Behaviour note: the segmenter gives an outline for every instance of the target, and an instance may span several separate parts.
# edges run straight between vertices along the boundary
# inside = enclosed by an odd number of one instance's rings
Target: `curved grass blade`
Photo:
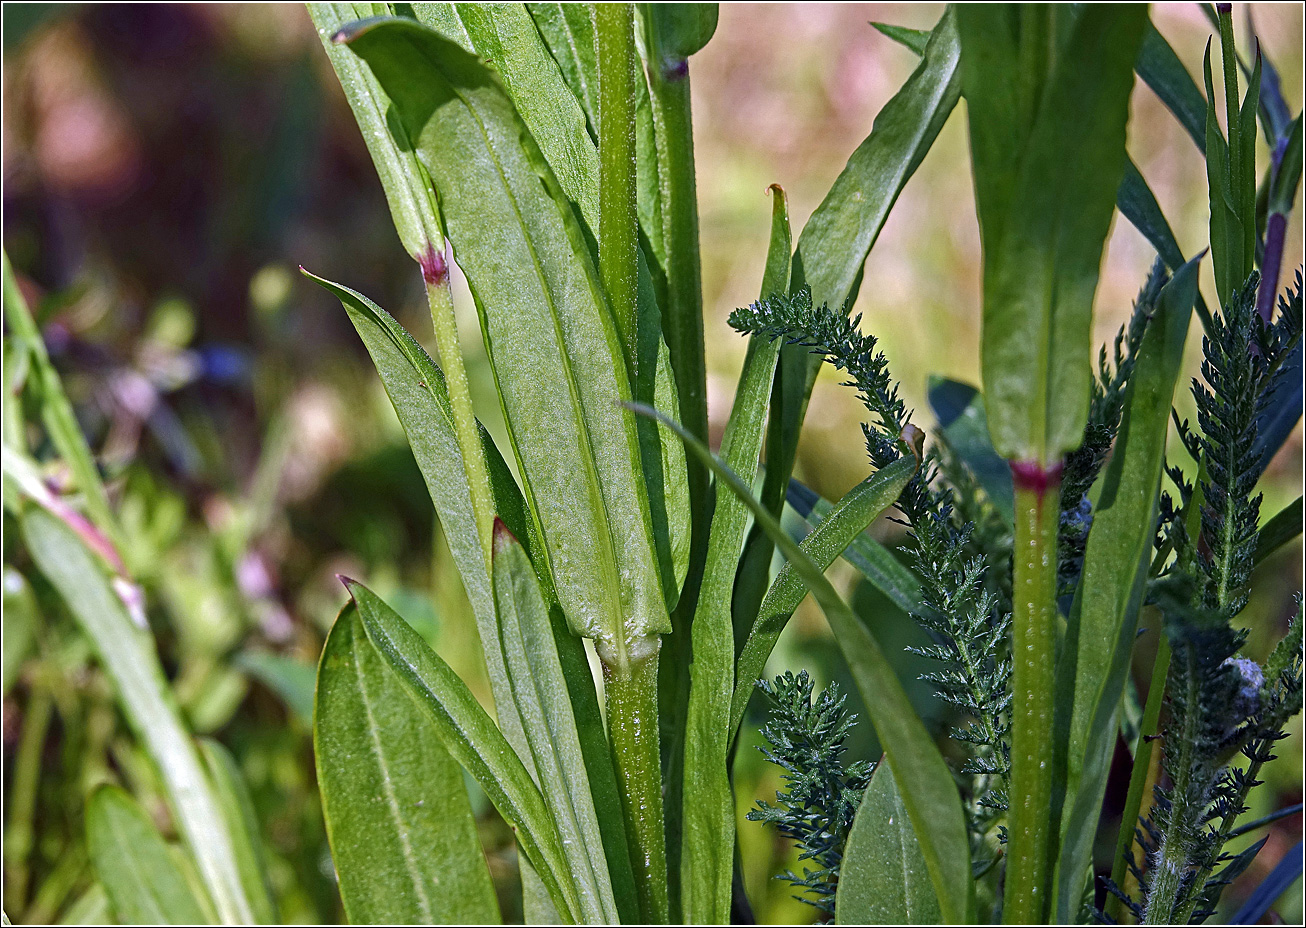
[[[517,841],[544,883],[560,917],[577,922],[582,908],[555,823],[532,776],[460,678],[444,663],[398,614],[359,582],[342,578],[356,605],[366,637],[426,715],[450,755],[480,784],[495,807],[516,832]]]
[[[851,541],[841,556],[906,614],[920,614],[924,607],[921,601],[919,580],[889,549],[862,531]],[[799,481],[791,479],[787,499],[790,506],[811,525],[816,527],[831,514],[835,506]]]
[[[554,817],[579,893],[584,921],[591,923],[617,923],[618,911],[604,853],[602,838],[565,679],[554,643],[553,631],[539,583],[525,551],[500,520],[495,522],[493,572],[500,624],[500,639],[516,703],[530,748],[541,792]]]
[[[941,920],[941,912],[918,841],[890,767],[882,762],[876,769],[861,801],[845,847],[836,898],[836,921],[840,924],[938,924]]]
[[[1272,871],[1257,887],[1231,920],[1229,924],[1259,924],[1273,905],[1302,875],[1304,862],[1303,844],[1300,840],[1296,845],[1287,851]]]
[[[860,538],[867,527],[894,503],[916,470],[917,461],[906,456],[876,472],[852,490],[824,514],[817,526],[801,543],[801,549],[822,572]],[[765,663],[789,619],[808,592],[807,584],[792,565],[786,562],[769,588],[740,654],[732,703],[730,735],[732,739],[737,735],[757,680],[761,677]],[[915,600],[915,609],[920,610],[919,600]],[[907,578],[915,582],[908,571]]]
[[[254,916],[242,884],[231,837],[191,739],[183,725],[158,658],[147,637],[135,625],[90,551],[66,524],[38,507],[29,507],[20,520],[26,546],[37,566],[60,594],[90,642],[114,686],[129,724],[159,771],[173,816],[221,920],[227,924],[249,923]]]
[[[741,501],[731,494],[717,493],[697,607],[691,627],[693,661],[690,667],[690,685],[684,759],[681,876],[682,915],[687,923],[722,923],[729,920],[735,828],[735,805],[729,779],[729,710],[734,687],[734,628],[730,606],[749,513]],[[722,457],[734,471],[755,476],[760,455],[770,393],[780,344],[756,335],[751,339],[722,444]]]
[[[1253,567],[1259,566],[1271,554],[1284,545],[1301,535],[1303,530],[1303,497],[1299,495],[1293,502],[1287,505],[1261,527],[1258,532],[1256,552],[1253,557]]]
[[[262,849],[262,840],[252,800],[235,759],[225,747],[211,738],[202,738],[199,742],[201,754],[231,835],[237,866],[257,924],[277,924],[278,916],[267,874],[267,868]]]
[[[973,895],[968,844],[960,796],[948,767],[907,698],[889,662],[868,629],[861,623],[815,564],[752,495],[747,485],[679,424],[646,407],[631,407],[636,413],[653,416],[681,437],[690,452],[715,473],[719,482],[740,498],[768,533],[823,609],[852,673],[899,786],[937,896],[944,921],[952,923],[967,921]]]
[[[328,636],[319,665],[314,724],[314,752],[325,821],[342,900],[349,920],[356,924],[499,923],[499,912],[459,764],[449,755],[434,726],[365,635],[357,609],[352,604],[343,610]]]
[[[670,630],[651,538],[644,486],[637,478],[638,442],[633,423],[624,421],[615,403],[631,396],[616,332],[577,220],[544,159],[491,71],[456,45],[413,21],[396,18],[357,24],[340,37],[368,63],[395,105],[437,190],[457,257],[475,296],[528,501],[544,542],[533,556],[547,559],[557,595],[573,631],[593,639],[606,662],[621,665],[656,645],[656,635]]]
[[[1133,645],[1153,547],[1158,489],[1164,464],[1166,435],[1198,280],[1200,256],[1183,266],[1163,289],[1138,352],[1138,360],[1128,386],[1119,433],[1098,500],[1084,558],[1083,575],[1072,611],[1064,651],[1062,681],[1073,680],[1073,695],[1067,707],[1062,696],[1062,711],[1069,711],[1061,849],[1056,866],[1056,918],[1066,920],[1077,916],[1084,872],[1091,862],[1092,841],[1100,820],[1100,808],[1118,724],[1120,702]],[[1067,663],[1075,660],[1073,675]]]
[[[1135,66],[1136,73],[1155,93],[1165,106],[1169,109],[1200,151],[1206,152],[1206,99],[1168,42],[1149,20],[1145,29],[1141,47]]]
[[[132,797],[117,786],[105,785],[93,792],[86,806],[87,843],[89,855],[117,918],[122,924],[210,924],[210,918],[192,892],[168,845]]]

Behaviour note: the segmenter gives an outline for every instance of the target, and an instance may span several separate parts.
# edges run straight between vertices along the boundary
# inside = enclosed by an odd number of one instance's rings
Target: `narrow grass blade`
[[[1254,566],[1258,566],[1272,553],[1302,534],[1303,528],[1303,497],[1299,495],[1294,501],[1286,506],[1265,523],[1258,531],[1257,545],[1253,560]]]
[[[523,548],[500,521],[495,521],[493,573],[500,623],[500,639],[517,706],[531,751],[540,789],[556,823],[578,890],[585,922],[618,922],[618,910],[604,852],[602,838],[566,682],[555,645],[547,608],[533,569]]]
[[[836,921],[840,924],[937,924],[942,920],[938,901],[910,818],[890,767],[882,762],[877,768],[861,800],[844,852],[836,898]]]
[[[268,877],[267,865],[262,849],[262,839],[252,800],[235,758],[218,742],[210,738],[199,740],[200,751],[232,839],[234,853],[242,882],[257,924],[277,924],[278,915]]]
[[[748,509],[732,494],[717,492],[706,559],[696,612],[691,626],[693,662],[690,668],[690,687],[684,761],[681,875],[681,895],[684,920],[691,923],[721,923],[729,920],[735,825],[735,807],[728,771],[730,705],[734,689],[734,629],[730,605],[748,520]],[[733,471],[756,475],[779,347],[779,343],[756,335],[750,342],[722,445],[722,457]]]
[[[864,532],[857,535],[842,553],[842,557],[906,614],[920,614],[924,607],[920,597],[920,583],[914,574],[886,547]],[[791,480],[787,498],[791,507],[812,526],[818,527],[833,511],[835,506],[799,481]]]
[[[1145,29],[1142,44],[1135,66],[1136,73],[1156,94],[1175,117],[1200,151],[1205,152],[1206,142],[1205,126],[1207,101],[1169,43],[1149,20]]]
[[[801,543],[801,549],[819,569],[825,570],[859,538],[868,526],[894,503],[915,472],[917,464],[914,458],[902,458],[868,477],[825,513],[815,528]],[[768,590],[742,649],[738,662],[731,712],[730,738],[736,737],[757,680],[761,677],[765,663],[789,619],[808,592],[808,587],[793,565],[787,563],[782,568]],[[914,600],[916,610],[920,608],[919,600]],[[915,581],[907,571],[907,580]]]
[[[871,22],[872,27],[893,41],[914,52],[919,56],[923,56],[930,36],[930,31],[909,28],[887,23]]]
[[[397,18],[358,24],[339,38],[368,62],[415,141],[419,157],[437,190],[457,259],[473,291],[530,506],[544,540],[532,557],[547,559],[559,600],[575,633],[592,638],[607,662],[623,664],[670,629],[661,589],[642,482],[637,479],[638,443],[633,423],[624,419],[615,403],[631,396],[618,338],[579,225],[555,178],[494,74],[452,42],[413,21]]]
[[[1084,558],[1083,575],[1069,625],[1060,680],[1073,687],[1066,754],[1064,811],[1061,826],[1061,848],[1056,867],[1056,917],[1064,921],[1076,917],[1084,873],[1091,862],[1092,843],[1100,820],[1100,807],[1117,730],[1119,706],[1133,645],[1154,540],[1157,497],[1165,456],[1165,440],[1198,280],[1200,256],[1182,267],[1162,291],[1141,345],[1127,390],[1120,430],[1098,500]]]
[[[914,710],[879,645],[814,563],[752,495],[748,486],[680,425],[667,419],[655,410],[635,407],[636,412],[655,417],[684,440],[690,452],[714,473],[721,484],[740,498],[768,533],[821,606],[848,664],[898,783],[937,896],[943,920],[952,924],[968,920],[973,890],[965,823],[960,796],[946,763]]]
[[[65,392],[60,378],[50,359],[40,332],[18,285],[6,251],[0,258],[3,262],[3,298],[4,316],[9,326],[7,341],[13,341],[27,356],[30,367],[27,386],[35,391],[43,422],[51,442],[70,469],[76,488],[84,495],[86,509],[92,521],[108,538],[120,558],[123,549],[121,534],[96,463]]]
[[[253,912],[244,891],[230,835],[191,738],[185,730],[158,659],[147,637],[136,627],[93,555],[67,525],[44,510],[30,506],[21,519],[25,543],[38,568],[58,591],[95,650],[114,687],[130,726],[158,769],[173,816],[222,921],[231,924],[252,922]]]
[[[86,808],[87,843],[89,855],[117,918],[122,924],[211,924],[210,919],[192,892],[169,847],[134,799],[122,789],[114,786],[101,786],[91,795]]]
[[[423,711],[451,756],[479,783],[502,816],[515,831],[518,843],[543,881],[562,919],[577,922],[582,908],[556,825],[531,775],[463,682],[401,617],[362,584],[344,578],[369,641]]]

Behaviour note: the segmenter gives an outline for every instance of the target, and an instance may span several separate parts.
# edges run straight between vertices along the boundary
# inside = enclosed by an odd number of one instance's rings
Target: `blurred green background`
[[[314,785],[310,730],[313,669],[324,636],[345,598],[334,574],[360,576],[414,623],[485,697],[475,633],[421,479],[379,383],[337,303],[295,273],[298,264],[369,294],[429,345],[429,324],[418,270],[400,248],[367,153],[305,12],[298,5],[4,5],[3,242],[109,478],[149,597],[150,619],[188,720],[233,749],[253,789],[284,918],[298,923],[340,919]],[[915,57],[871,28],[871,20],[929,29],[940,13],[938,5],[722,5],[716,37],[692,62],[711,424],[719,439],[746,344],[725,325],[728,312],[757,298],[769,226],[768,184],[786,188],[796,230],[817,205],[885,102],[915,67]],[[4,677],[5,909],[15,922],[84,916],[92,910],[81,820],[82,797],[96,782],[120,780],[142,796],[161,795],[82,639],[23,556],[6,516]],[[927,433],[933,421],[923,398],[930,373],[978,383],[979,255],[964,118],[958,111],[900,199],[869,260],[858,303]],[[1205,164],[1181,128],[1141,82],[1136,88],[1129,146],[1188,254],[1206,245]],[[770,876],[795,862],[787,844],[741,816],[780,785],[777,771],[762,761],[749,735],[736,768],[746,882],[759,922],[808,921],[815,913]],[[866,476],[859,403],[827,370],[812,397],[797,475],[830,499]],[[1097,300],[1097,340],[1113,338],[1154,256],[1128,223],[1115,224]],[[1264,567],[1245,619],[1257,655],[1280,633],[1302,579],[1300,541]],[[1302,6],[1252,4],[1249,11],[1294,112],[1302,107]],[[773,656],[771,669],[806,667],[823,682],[844,676],[822,617],[806,603]],[[1195,76],[1210,28],[1195,5],[1155,5],[1153,19]],[[890,648],[916,642],[915,628],[840,564],[834,574]],[[1250,813],[1302,800],[1301,719]],[[1266,518],[1302,491],[1301,425],[1265,476]],[[457,303],[479,412],[501,429],[466,287]],[[492,870],[509,894],[516,863],[505,826],[478,796]],[[1229,901],[1244,895],[1301,835],[1301,816],[1285,819]],[[940,731],[947,724],[906,656],[899,671]],[[1290,229],[1285,273],[1302,267],[1300,211]],[[1154,629],[1140,647],[1138,670],[1149,668]],[[852,752],[875,750],[864,725]],[[1301,919],[1300,900],[1279,910],[1289,922]],[[151,808],[166,830],[168,813],[160,799]],[[1240,45],[1250,35],[1238,8]],[[891,541],[895,525],[874,528]]]

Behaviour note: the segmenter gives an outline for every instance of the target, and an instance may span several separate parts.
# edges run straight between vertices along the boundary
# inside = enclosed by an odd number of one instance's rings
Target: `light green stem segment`
[[[599,271],[629,366],[633,373],[636,354],[637,228],[635,130],[635,57],[633,7],[628,3],[595,4],[599,89],[599,148],[600,164]]]
[[[486,461],[473,408],[460,346],[446,262],[442,255],[433,251],[429,259],[422,262],[424,280],[441,364],[444,373],[453,415],[455,434],[463,460],[483,555],[489,571],[492,546],[492,526],[495,510]]]
[[[1056,628],[1057,533],[1059,516],[1057,481],[1039,481],[1039,486],[1023,486],[1017,474],[1015,497],[1015,544],[1013,590],[1013,675],[1012,740],[1009,836],[1003,915],[1006,924],[1045,923],[1051,882],[1053,740]]]
[[[659,740],[658,703],[658,653],[656,649],[651,655],[620,667],[604,666],[604,672],[609,738],[627,826],[629,848],[642,920],[647,923],[666,924],[669,918],[669,907]]]

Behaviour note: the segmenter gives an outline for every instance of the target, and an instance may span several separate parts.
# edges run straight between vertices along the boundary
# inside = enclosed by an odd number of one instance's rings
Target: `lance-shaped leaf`
[[[1006,458],[1050,464],[1079,444],[1088,412],[1092,307],[1102,253],[1125,160],[1125,131],[1133,70],[1147,15],[1143,6],[1062,8],[986,6],[958,6],[964,91],[967,97],[976,198],[984,255],[982,367],[989,426],[995,449]]]
[[[791,271],[790,293],[810,285],[814,305],[849,308],[858,294],[865,262],[897,198],[923,160],[961,97],[959,44],[955,13],[950,6],[930,33],[920,65],[875,117],[871,132],[854,151],[833,186],[801,232]],[[766,479],[786,488],[796,455],[799,433],[821,359],[794,345],[782,350],[780,381],[776,394],[782,406],[771,427],[779,437],[776,446],[768,447]]]
[[[1200,151],[1204,152],[1206,144],[1205,127],[1207,101],[1169,43],[1149,20],[1135,66],[1136,72],[1173,114]]]
[[[500,641],[518,709],[532,755],[540,789],[554,817],[578,890],[586,922],[616,922],[618,915],[598,821],[564,673],[557,653],[547,608],[537,578],[523,548],[501,521],[494,522],[493,574],[500,621]]]
[[[598,88],[596,73],[596,40],[591,3],[527,3],[526,7],[565,80],[587,116],[591,138],[597,138]]]
[[[729,779],[729,712],[734,689],[734,635],[731,600],[748,521],[748,509],[731,493],[716,494],[704,572],[691,630],[693,654],[685,741],[681,873],[681,895],[684,918],[687,923],[721,923],[729,920],[735,827],[735,805]],[[754,476],[757,471],[779,343],[756,335],[751,339],[722,444],[722,457],[733,471]]]
[[[746,483],[729,469],[683,427],[647,407],[631,407],[642,414],[654,416],[683,439],[690,452],[716,475],[719,485],[738,496],[781,551],[822,608],[855,680],[900,789],[946,923],[962,922],[968,918],[972,894],[969,847],[961,801],[952,774],[899,683],[892,666],[875,639],[813,562],[754,497]]]
[[[941,920],[940,909],[913,826],[890,767],[882,762],[876,769],[860,803],[845,847],[836,898],[836,921],[841,924],[938,924]]]
[[[94,649],[115,690],[129,724],[158,769],[172,813],[185,844],[193,856],[204,884],[223,923],[250,923],[254,914],[244,891],[229,832],[210,783],[202,767],[193,742],[184,727],[152,642],[133,622],[94,555],[71,528],[45,510],[28,506],[21,519],[24,540],[34,562],[63,598]]]
[[[1126,393],[1120,430],[1095,509],[1085,555],[1082,577],[1069,625],[1060,679],[1073,685],[1066,759],[1066,788],[1055,898],[1058,918],[1071,919],[1077,914],[1084,871],[1089,864],[1117,728],[1120,701],[1129,664],[1154,541],[1158,490],[1164,463],[1167,428],[1198,281],[1199,257],[1184,265],[1162,291],[1139,350]]]
[[[905,457],[876,472],[851,490],[835,505],[825,511],[816,527],[801,543],[801,549],[820,569],[825,570],[859,538],[868,526],[894,503],[916,470],[917,462],[913,457]],[[787,622],[808,592],[805,582],[792,564],[784,564],[768,590],[739,656],[731,715],[731,739],[737,733],[755,686],[774,647]],[[915,578],[902,567],[907,582],[916,585]],[[912,603],[916,610],[921,609],[918,593]],[[897,563],[889,553],[880,548],[889,559]]]
[[[342,900],[349,920],[356,924],[498,923],[499,912],[459,764],[449,755],[433,723],[369,641],[353,604],[341,612],[326,641],[319,666],[315,709],[314,752],[325,821]]]
[[[579,920],[581,904],[555,822],[532,776],[462,680],[396,612],[360,583],[345,579],[367,638],[430,721],[445,748],[481,786],[493,804],[516,833],[518,843],[544,883],[557,910],[564,919]]]
[[[443,374],[420,346],[389,314],[361,294],[304,272],[340,300],[370,354],[403,427],[436,508],[476,619],[481,642],[498,641],[499,633],[490,573],[477,540],[472,502],[455,433]],[[559,655],[565,672],[608,852],[609,869],[618,884],[627,858],[625,829],[616,792],[615,777],[592,675],[582,642],[571,634],[556,602],[548,572],[535,565],[549,608]],[[482,427],[481,434],[497,515],[530,553],[538,545],[518,487],[492,440]],[[501,648],[483,648],[500,728],[529,770],[533,764],[506,672]]]
[[[369,65],[393,101],[438,192],[457,259],[472,287],[528,501],[544,542],[534,556],[547,559],[559,600],[574,631],[593,639],[606,662],[620,664],[656,645],[655,635],[670,631],[650,532],[645,488],[636,473],[639,453],[636,430],[616,405],[631,395],[621,348],[579,225],[567,199],[494,74],[458,46],[412,20],[386,19],[357,25],[341,36]]]
[[[394,13],[393,5],[388,3],[308,3],[309,13],[342,87],[382,184],[395,226],[405,250],[416,259],[443,246],[444,234],[437,201],[419,163],[405,129],[391,111],[391,102],[365,64],[348,50],[332,41],[335,35],[343,26],[355,21]]]
[[[107,894],[114,913],[122,924],[210,924],[211,919],[193,893],[170,848],[133,798],[119,787],[105,785],[93,792],[86,806],[87,847],[92,863]]]
[[[582,217],[593,233],[598,230],[598,184],[599,168],[597,148],[587,133],[586,116],[524,5],[517,3],[414,3],[412,7],[417,20],[486,61],[492,63],[524,124],[539,146],[565,194],[579,207]]]

